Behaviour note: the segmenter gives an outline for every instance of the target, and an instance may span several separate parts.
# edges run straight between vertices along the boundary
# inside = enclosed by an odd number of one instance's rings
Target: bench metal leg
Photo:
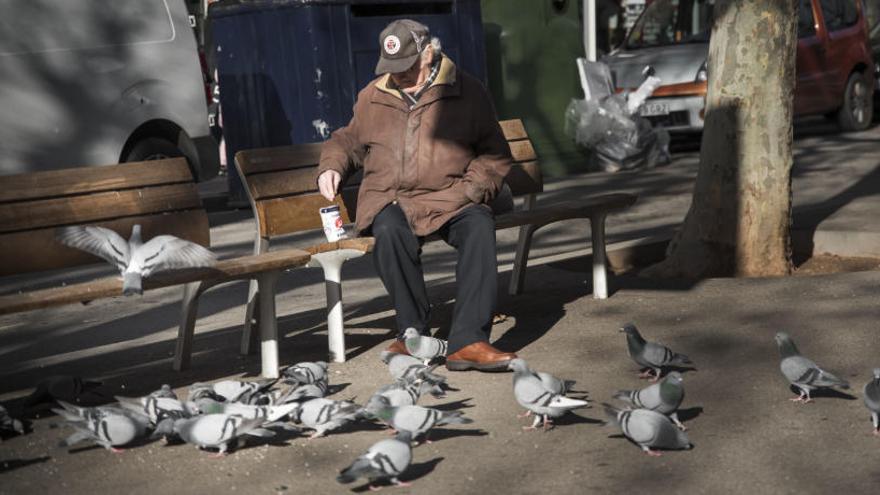
[[[259,275],[258,281],[259,287],[259,324],[261,340],[261,350],[262,376],[266,378],[275,378],[279,377],[278,366],[278,349],[277,324],[275,308],[275,288],[279,272],[267,272]]]
[[[534,233],[538,228],[533,225],[523,225],[520,229],[513,268],[509,285],[508,292],[511,295],[517,295],[521,293],[523,288],[528,261],[531,241]]]
[[[173,367],[177,371],[182,371],[190,367],[194,329],[197,317],[198,307],[198,299],[201,294],[208,286],[203,286],[201,282],[192,282],[183,286],[183,290],[181,312],[181,321],[180,323]]]
[[[344,262],[350,259],[363,256],[363,251],[348,249],[341,249],[333,251],[319,253],[312,256],[309,266],[320,266],[323,270],[325,279],[327,314],[329,358],[332,362],[345,362],[345,343],[343,313],[341,277],[341,269]]]
[[[244,355],[252,354],[256,343],[256,334],[253,330],[254,326],[258,324],[259,308],[259,286],[257,280],[250,280],[249,285],[246,312],[242,334],[240,353]]]
[[[607,276],[605,241],[605,221],[606,215],[601,213],[591,216],[592,265],[593,279],[593,295],[594,299],[605,299],[608,297]]]

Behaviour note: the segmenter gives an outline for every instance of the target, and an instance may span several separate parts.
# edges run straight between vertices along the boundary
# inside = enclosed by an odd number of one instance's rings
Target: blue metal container
[[[254,0],[246,2],[220,2],[212,6],[210,12],[219,78],[221,104],[229,170],[230,203],[244,203],[246,196],[233,165],[234,154],[240,150],[321,141],[327,139],[332,131],[349,123],[358,91],[375,77],[374,70],[379,54],[379,32],[394,19],[410,18],[423,23],[442,41],[444,51],[464,70],[484,81],[486,70],[479,0],[412,0],[408,1],[370,0]]]

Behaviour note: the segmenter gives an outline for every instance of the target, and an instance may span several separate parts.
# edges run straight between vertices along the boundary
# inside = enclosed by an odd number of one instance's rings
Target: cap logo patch
[[[386,53],[390,55],[393,55],[399,52],[401,45],[400,41],[398,37],[394,35],[389,35],[384,39],[383,43],[383,47]]]

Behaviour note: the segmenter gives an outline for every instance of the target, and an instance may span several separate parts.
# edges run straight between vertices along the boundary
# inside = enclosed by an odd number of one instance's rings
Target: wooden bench
[[[208,247],[210,240],[209,224],[188,165],[184,158],[97,167],[89,167],[4,176],[0,195],[0,276],[24,275],[46,270],[57,270],[95,263],[99,260],[91,255],[58,243],[55,238],[56,228],[68,225],[96,225],[112,229],[127,239],[134,224],[140,224],[145,240],[160,234],[170,234]],[[198,295],[210,286],[241,279],[256,279],[261,288],[262,302],[263,375],[277,376],[277,332],[274,315],[274,278],[280,270],[306,265],[311,257],[309,253],[298,250],[286,250],[259,256],[248,256],[220,261],[211,268],[184,270],[157,274],[143,281],[145,290],[184,284],[183,310],[174,363],[176,370],[189,366],[196,315]],[[0,315],[122,295],[122,280],[116,275],[94,280],[0,296]]]
[[[537,206],[536,195],[543,191],[543,179],[535,151],[519,119],[500,122],[512,152],[514,164],[505,181],[515,197],[523,197],[522,209],[496,215],[496,229],[520,227],[513,272],[509,288],[510,294],[519,294],[524,284],[531,240],[536,230],[552,223],[568,219],[589,218],[591,222],[592,262],[594,298],[603,299],[608,297],[605,240],[605,219],[608,214],[625,209],[634,204],[637,197],[631,194],[614,193]],[[330,205],[317,191],[315,177],[322,143],[305,144],[238,151],[235,158],[235,164],[247,191],[256,221],[254,254],[267,253],[271,241],[279,236],[322,227],[318,209]],[[373,238],[359,238],[340,242],[332,256],[322,257],[321,248],[307,248],[312,254],[312,264],[321,264],[325,271],[328,311],[328,329],[332,359],[341,362],[345,355],[340,270],[343,261],[370,252]],[[348,178],[336,201],[344,222],[351,223],[354,219],[360,173]],[[253,283],[249,295],[249,314],[254,314],[256,289]],[[246,326],[242,347],[249,340]]]

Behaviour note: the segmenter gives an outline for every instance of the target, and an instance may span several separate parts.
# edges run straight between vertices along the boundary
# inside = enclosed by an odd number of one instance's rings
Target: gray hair
[[[431,44],[433,54],[433,58],[431,62],[438,59],[442,54],[442,45],[440,39],[437,37],[432,37],[430,41],[430,46]]]

